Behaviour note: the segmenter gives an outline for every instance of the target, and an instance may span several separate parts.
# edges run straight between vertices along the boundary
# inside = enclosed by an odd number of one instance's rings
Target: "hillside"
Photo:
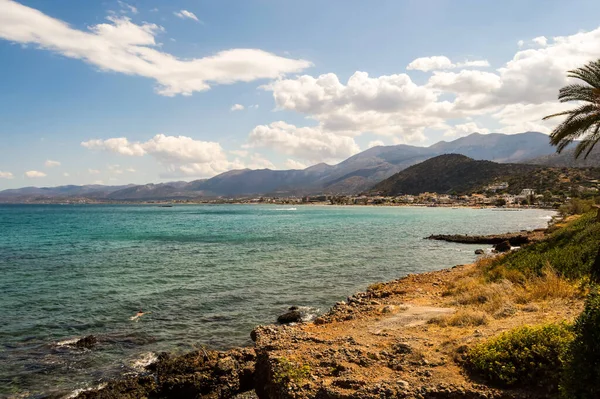
[[[509,182],[509,187],[506,191],[512,194],[517,194],[526,188],[530,188],[539,193],[549,190],[554,193],[569,192],[573,186],[590,187],[600,176],[600,168],[569,169],[565,168],[553,168],[524,164],[504,164],[487,161],[480,161],[458,154],[448,154],[435,157],[406,169],[375,185],[370,191],[387,195],[408,194],[415,195],[425,192],[450,193],[464,194],[483,191],[487,185],[497,182]]]
[[[559,156],[553,155],[555,150],[548,143],[548,136],[541,133],[528,132],[514,135],[474,133],[450,142],[441,141],[429,147],[420,147],[407,145],[379,146],[368,149],[349,158],[336,165],[318,164],[302,170],[272,170],[268,169],[254,170],[246,169],[229,171],[208,179],[197,180],[190,182],[172,182],[157,184],[117,186],[101,186],[95,185],[42,188],[31,187],[0,191],[0,202],[22,202],[49,199],[65,199],[77,197],[123,201],[185,199],[218,197],[268,196],[282,196],[319,194],[348,195],[360,193],[406,168],[437,156],[450,153],[461,154],[476,160],[484,160],[504,163],[509,162],[543,164],[562,166],[570,162],[568,151]],[[591,161],[581,166],[590,166]]]

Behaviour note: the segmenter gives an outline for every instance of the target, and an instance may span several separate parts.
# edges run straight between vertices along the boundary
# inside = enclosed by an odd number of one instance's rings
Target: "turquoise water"
[[[158,350],[183,351],[204,345],[217,349],[250,343],[249,332],[258,324],[272,323],[290,305],[302,305],[323,313],[334,303],[374,282],[397,278],[408,273],[430,271],[475,260],[474,246],[423,240],[429,234],[450,233],[486,234],[544,227],[552,212],[539,210],[511,212],[471,209],[303,206],[199,205],[167,208],[152,206],[103,206],[9,205],[0,207],[0,395],[67,392],[136,370],[136,365]],[[94,350],[77,351],[61,343],[90,334],[96,335],[100,341]],[[140,308],[149,313],[137,321],[129,320]]]

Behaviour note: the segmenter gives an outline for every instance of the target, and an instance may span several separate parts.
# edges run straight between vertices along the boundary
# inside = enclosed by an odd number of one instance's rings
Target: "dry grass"
[[[584,294],[576,283],[561,277],[548,263],[540,275],[527,276],[519,271],[509,269],[496,263],[492,268],[493,258],[481,258],[470,272],[464,274],[458,279],[447,284],[447,288],[442,294],[448,301],[448,305],[458,307],[459,311],[453,316],[434,320],[435,324],[442,326],[469,326],[485,324],[482,315],[500,319],[511,317],[520,309],[513,304],[525,305],[520,310],[545,308],[548,303],[559,301],[566,301],[577,298],[582,298]]]
[[[474,327],[488,324],[488,315],[484,312],[461,309],[452,315],[448,316],[443,316],[434,318],[429,321],[430,324],[436,324],[442,327],[452,326],[455,327]]]

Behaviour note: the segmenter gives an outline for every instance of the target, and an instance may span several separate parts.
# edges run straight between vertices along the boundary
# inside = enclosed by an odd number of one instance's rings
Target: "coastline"
[[[262,398],[307,398],[318,397],[343,398],[377,398],[383,393],[399,397],[474,398],[511,398],[532,397],[531,392],[490,388],[466,377],[455,361],[462,347],[506,330],[512,326],[574,318],[582,307],[581,299],[564,303],[559,309],[544,302],[519,305],[512,309],[499,309],[496,315],[479,325],[449,326],[437,321],[448,319],[462,312],[459,306],[449,306],[449,293],[459,281],[471,279],[481,264],[459,265],[432,272],[413,274],[388,282],[372,284],[367,291],[354,294],[345,301],[336,303],[329,312],[309,322],[292,325],[277,325],[257,326],[251,334],[255,347],[235,348],[225,351],[202,350],[177,357],[160,353],[158,362],[149,366],[146,374],[126,380],[112,382],[99,391],[80,392],[79,398],[119,397],[123,389],[143,395],[153,389],[162,389],[164,397],[182,397],[181,383],[193,392],[205,391],[208,397],[234,397],[241,394],[254,398],[253,387]],[[481,261],[486,262],[490,259],[482,256]],[[250,373],[254,383],[249,383]]]

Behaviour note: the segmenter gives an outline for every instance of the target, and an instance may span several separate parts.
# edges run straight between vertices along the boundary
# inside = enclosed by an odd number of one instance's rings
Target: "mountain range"
[[[263,195],[276,196],[307,195],[321,193],[343,195],[359,193],[411,166],[442,154],[460,154],[476,160],[485,160],[500,163],[521,163],[548,164],[558,166],[570,162],[568,150],[559,155],[553,155],[556,149],[550,146],[547,135],[535,131],[511,135],[495,133],[489,134],[474,133],[450,142],[442,141],[428,147],[421,147],[408,145],[376,146],[355,155],[336,165],[318,164],[302,170],[272,170],[268,169],[254,170],[246,169],[229,171],[211,178],[186,182],[173,182],[157,184],[114,186],[89,185],[81,186],[63,186],[51,188],[30,187],[0,191],[0,202],[18,202],[30,199],[82,197],[97,199],[124,201],[182,199],[204,197],[237,197]]]

